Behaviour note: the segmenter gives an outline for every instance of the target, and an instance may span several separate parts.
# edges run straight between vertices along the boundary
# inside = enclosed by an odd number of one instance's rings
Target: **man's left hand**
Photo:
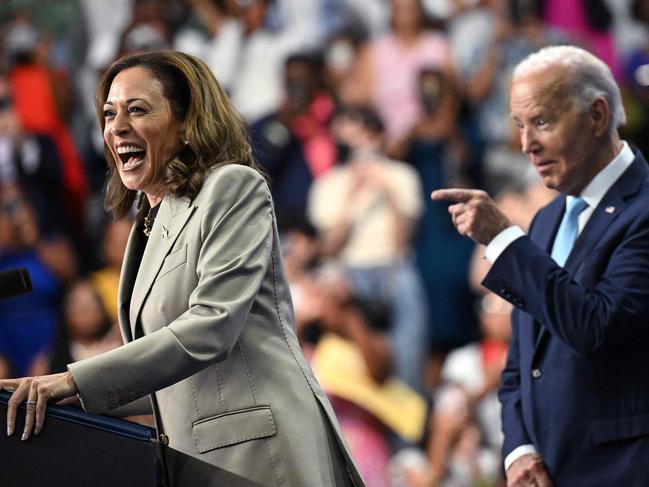
[[[486,245],[496,236],[511,225],[508,219],[497,207],[495,203],[484,190],[452,188],[433,191],[430,197],[435,201],[446,200],[456,202],[449,206],[448,210],[451,215],[453,223],[460,234],[468,237],[478,243]]]

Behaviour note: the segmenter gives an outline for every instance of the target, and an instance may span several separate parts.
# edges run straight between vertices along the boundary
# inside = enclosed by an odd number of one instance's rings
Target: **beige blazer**
[[[119,321],[125,345],[102,355],[69,365],[86,411],[104,413],[149,394],[159,407],[158,423],[172,448],[193,461],[167,461],[173,485],[196,485],[197,471],[203,485],[240,486],[309,486],[364,485],[354,465],[330,405],[302,354],[295,334],[292,303],[284,274],[272,201],[267,184],[255,170],[241,165],[226,165],[211,172],[195,200],[167,196],[163,199],[139,267],[138,256],[144,242],[136,222],[129,238],[120,281],[119,298]]]

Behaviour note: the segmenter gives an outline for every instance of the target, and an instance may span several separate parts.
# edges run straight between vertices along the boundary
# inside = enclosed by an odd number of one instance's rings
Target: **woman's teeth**
[[[124,154],[135,152],[141,152],[145,151],[140,147],[136,146],[121,146],[117,147],[117,153],[121,155]]]

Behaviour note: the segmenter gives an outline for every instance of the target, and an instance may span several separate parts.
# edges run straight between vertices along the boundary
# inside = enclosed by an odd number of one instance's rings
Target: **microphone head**
[[[0,272],[0,299],[6,299],[18,296],[32,291],[32,283],[26,268],[20,268]]]

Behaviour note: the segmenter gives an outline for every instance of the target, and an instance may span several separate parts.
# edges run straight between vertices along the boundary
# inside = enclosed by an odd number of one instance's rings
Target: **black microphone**
[[[15,297],[32,291],[32,285],[27,268],[20,268],[0,272],[0,300]]]

